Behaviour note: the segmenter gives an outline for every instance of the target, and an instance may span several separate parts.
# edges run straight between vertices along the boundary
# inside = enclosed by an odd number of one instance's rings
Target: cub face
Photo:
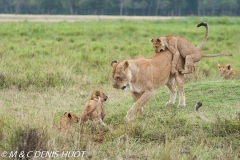
[[[124,90],[127,86],[127,84],[128,84],[130,80],[129,79],[129,73],[128,71],[129,65],[128,61],[121,62],[119,63],[116,61],[112,61],[111,65],[112,67],[112,84],[113,88],[120,89]]]
[[[218,63],[219,75],[220,77],[224,78],[228,78],[231,73],[232,73],[231,66],[230,64],[226,65],[226,66],[219,64]]]
[[[151,39],[151,41],[153,45],[154,50],[157,54],[158,53],[162,51],[165,50],[165,47],[162,40],[159,38],[154,38],[156,39]]]
[[[67,120],[67,124],[69,124],[78,123],[79,121],[79,119],[74,113],[70,112],[65,112],[63,117],[65,120],[66,122]]]
[[[101,91],[97,90],[93,92],[91,97],[94,98],[96,98],[100,97],[100,101],[103,102],[105,102],[108,98],[106,94]]]

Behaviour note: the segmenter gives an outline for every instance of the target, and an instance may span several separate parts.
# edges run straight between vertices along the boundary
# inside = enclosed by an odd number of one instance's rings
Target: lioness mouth
[[[123,90],[127,87],[125,86],[124,86],[120,89]]]

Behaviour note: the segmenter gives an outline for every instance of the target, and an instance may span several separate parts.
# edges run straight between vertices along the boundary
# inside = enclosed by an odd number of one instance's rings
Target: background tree
[[[115,15],[136,15],[155,16],[159,15],[166,16],[181,16],[196,15],[200,16],[209,15],[213,16],[222,15],[240,15],[240,0],[0,0],[0,13],[21,14],[82,14]]]

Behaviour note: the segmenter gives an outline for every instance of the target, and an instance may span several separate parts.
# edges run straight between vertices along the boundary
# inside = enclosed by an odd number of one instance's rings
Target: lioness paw
[[[168,105],[170,105],[175,104],[173,102],[169,101],[165,104]]]
[[[127,121],[131,121],[135,118],[135,114],[134,110],[130,109],[127,113],[126,117],[127,119]]]
[[[177,108],[181,108],[185,107],[185,104],[178,104]]]

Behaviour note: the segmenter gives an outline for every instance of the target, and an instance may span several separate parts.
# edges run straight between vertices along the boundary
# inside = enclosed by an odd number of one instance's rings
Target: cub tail
[[[206,29],[206,31],[204,39],[202,41],[197,47],[199,50],[201,49],[207,40],[209,31],[209,27],[207,23],[205,22],[200,22],[197,26],[197,27],[204,26]]]

